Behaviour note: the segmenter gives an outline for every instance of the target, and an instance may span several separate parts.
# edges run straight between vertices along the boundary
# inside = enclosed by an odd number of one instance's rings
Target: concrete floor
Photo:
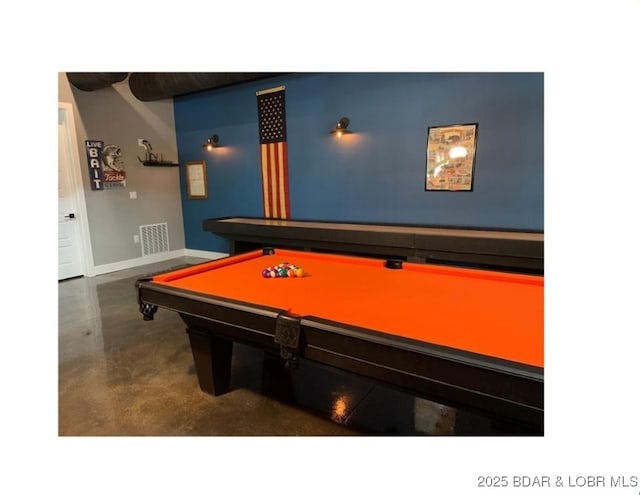
[[[181,258],[165,262],[90,278],[78,278],[59,282],[59,436],[281,436],[414,435],[480,435],[527,434],[517,430],[498,428],[487,418],[447,407],[384,387],[365,379],[302,361],[298,370],[283,377],[281,367],[270,368],[264,361],[262,351],[234,343],[231,391],[217,398],[206,394],[199,389],[184,324],[176,313],[160,308],[153,321],[145,322],[138,310],[134,282],[140,276],[206,260],[191,258]]]

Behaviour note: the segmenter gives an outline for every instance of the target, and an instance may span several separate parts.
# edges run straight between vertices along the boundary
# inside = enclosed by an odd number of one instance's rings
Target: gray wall
[[[81,91],[71,86],[64,73],[59,73],[59,101],[73,104],[80,160],[90,231],[93,258],[95,266],[121,262],[142,257],[141,245],[134,243],[134,235],[138,234],[140,225],[168,222],[169,244],[171,252],[185,247],[178,167],[147,167],[142,165],[137,157],[144,158],[145,149],[138,146],[138,138],[147,139],[152,145],[154,153],[162,153],[165,160],[177,161],[177,147],[172,99],[152,102],[141,102],[132,95],[126,80],[111,87],[90,92]],[[104,141],[105,145],[115,144],[121,147],[126,175],[126,188],[96,191],[91,190],[85,147],[86,139]],[[137,192],[137,199],[129,199],[132,191]]]

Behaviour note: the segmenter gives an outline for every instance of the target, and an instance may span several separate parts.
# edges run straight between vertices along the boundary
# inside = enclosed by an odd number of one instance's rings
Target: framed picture
[[[472,191],[478,127],[477,123],[429,127],[427,137],[425,191]]]
[[[208,195],[207,180],[206,165],[206,161],[195,161],[185,163],[187,192],[189,199],[207,199]]]

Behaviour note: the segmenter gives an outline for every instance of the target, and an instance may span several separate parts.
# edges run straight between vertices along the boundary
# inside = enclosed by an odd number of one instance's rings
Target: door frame
[[[81,241],[79,248],[79,253],[82,259],[81,266],[83,275],[91,277],[95,276],[95,269],[92,252],[88,216],[84,191],[81,168],[81,163],[78,150],[78,142],[74,114],[74,108],[71,103],[63,102],[58,102],[58,110],[64,111],[64,117],[66,134],[65,138],[67,142],[71,160],[69,174],[72,183],[73,191],[73,199],[75,203],[79,228],[79,233]]]

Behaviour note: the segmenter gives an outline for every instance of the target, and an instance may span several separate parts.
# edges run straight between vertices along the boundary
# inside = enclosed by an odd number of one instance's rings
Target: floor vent
[[[168,227],[167,223],[159,223],[157,224],[143,225],[139,227],[142,251],[142,255],[146,256],[158,253],[169,251],[169,246]]]

